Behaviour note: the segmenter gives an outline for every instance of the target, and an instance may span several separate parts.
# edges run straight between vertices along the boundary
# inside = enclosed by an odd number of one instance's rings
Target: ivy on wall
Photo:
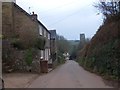
[[[24,47],[22,43],[19,39],[14,39],[11,41],[11,45],[15,48],[20,49],[24,49]]]
[[[23,49],[36,48],[40,50],[44,50],[45,49],[45,45],[46,41],[44,38],[37,38],[35,42],[33,43],[33,47],[32,45],[30,46],[25,46],[25,45],[21,40],[17,38],[13,38],[11,42],[11,44],[14,48],[21,49],[19,50]]]
[[[39,49],[40,50],[44,50],[45,48],[45,44],[46,42],[44,38],[38,38],[36,41],[35,47]]]
[[[28,66],[30,66],[32,64],[33,58],[33,50],[31,49],[27,49],[29,50],[26,50],[25,56],[25,60]]]

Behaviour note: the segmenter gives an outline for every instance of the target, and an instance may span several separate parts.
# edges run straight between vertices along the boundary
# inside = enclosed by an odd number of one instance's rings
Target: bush
[[[81,65],[88,70],[97,71],[99,74],[104,75],[108,77],[109,75],[109,78],[115,79],[119,78],[119,72],[120,70],[118,58],[119,54],[118,55],[119,51],[117,48],[118,48],[118,41],[120,40],[114,40],[116,41],[112,41],[104,45],[99,48],[100,47],[93,48],[95,49],[91,50],[95,52],[91,55],[93,56],[89,56],[89,55],[86,57],[81,57],[78,62],[81,64],[79,65]],[[94,70],[95,69],[97,70]]]
[[[88,43],[87,47],[83,48],[80,52],[79,56],[80,58],[79,63],[83,65],[82,66],[92,70],[100,74],[105,76],[106,77],[110,77],[108,78],[113,80],[115,79],[119,79],[120,81],[120,37],[119,33],[120,29],[120,17],[116,16],[114,17],[117,19],[113,20],[112,20],[113,18],[112,17],[109,23],[108,23],[107,19],[105,22],[107,23],[103,23],[103,24],[99,29],[91,40],[89,44]]]
[[[30,66],[32,64],[33,58],[33,50],[32,49],[28,49],[25,54],[25,60],[28,66]]]
[[[11,43],[11,45],[15,48],[20,49],[24,49],[24,47],[22,43],[19,39],[13,39]]]
[[[64,57],[60,56],[58,56],[58,64],[62,64],[66,62],[65,61]]]
[[[38,38],[36,41],[35,48],[37,48],[41,50],[44,50],[45,48],[45,43],[46,43],[45,39],[41,38]]]

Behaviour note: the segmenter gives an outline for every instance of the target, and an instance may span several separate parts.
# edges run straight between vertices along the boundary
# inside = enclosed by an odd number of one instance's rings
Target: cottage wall
[[[2,25],[2,32],[3,38],[2,42],[3,46],[2,48],[3,54],[3,72],[11,72],[12,70],[15,71],[29,71],[31,69],[30,71],[34,72],[36,72],[40,73],[40,64],[39,60],[40,54],[40,50],[36,50],[36,54],[34,56],[33,61],[31,65],[32,66],[28,66],[25,60],[26,55],[27,51],[28,50],[19,50],[15,48],[11,45],[13,40],[15,39],[20,40],[24,46],[26,48],[33,45],[38,37],[39,38],[40,38],[39,31],[38,23],[32,19],[30,15],[17,5],[11,2],[4,2],[2,5],[2,20],[3,18]],[[9,66],[11,68],[6,68]],[[8,66],[5,66],[6,65]]]
[[[3,2],[2,5],[2,33],[4,38],[11,38],[12,37],[14,33],[13,30],[14,30],[13,25],[13,20],[14,22],[13,17],[13,3],[7,2]]]
[[[50,58],[50,35],[49,31],[47,31],[45,27],[37,20],[37,14],[35,18],[33,13],[33,15],[30,15],[20,7],[14,3],[10,2],[8,3],[4,3],[2,9],[3,7],[2,19],[3,17],[3,32],[4,40],[3,38],[4,45],[2,46],[6,46],[3,50],[6,56],[6,51],[8,54],[7,59],[10,57],[12,57],[9,62],[13,62],[10,64],[6,64],[11,66],[13,66],[11,67],[15,69],[13,70],[21,71],[25,71],[40,72],[40,58],[42,55],[44,60],[49,60]],[[28,66],[25,60],[26,54],[28,49],[34,45],[35,45],[37,39],[41,37],[45,39],[46,43],[45,44],[45,49],[43,50],[38,50],[40,49],[34,50],[37,48],[32,48],[34,52],[32,55],[34,54],[34,59],[33,57],[32,65],[30,66]],[[18,48],[15,48],[13,44],[11,44],[14,40],[14,39],[20,42],[24,48],[19,50]],[[9,45],[9,50],[10,52],[8,53],[8,47]],[[17,41],[18,45],[20,45]],[[5,59],[4,60],[6,63]],[[12,50],[12,54],[11,52]]]
[[[57,46],[56,39],[57,33],[56,35],[56,30],[50,30],[51,36],[50,41],[51,41],[50,45],[51,43],[51,56],[53,67],[57,65]]]
[[[37,22],[35,21],[33,20],[35,19],[32,20],[31,16],[27,15],[27,13],[22,10],[16,5],[14,7],[14,26],[16,35],[19,36],[19,37],[21,40],[26,46],[25,47],[29,46],[30,45],[34,44],[37,38],[40,38],[39,33],[39,27]]]

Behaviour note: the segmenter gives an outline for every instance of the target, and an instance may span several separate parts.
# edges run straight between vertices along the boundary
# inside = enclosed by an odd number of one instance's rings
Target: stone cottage
[[[54,67],[57,63],[57,45],[56,41],[57,35],[56,30],[49,30],[51,35],[51,39],[50,37],[51,43],[51,62],[49,64],[50,67]]]
[[[45,41],[45,46],[44,46],[44,49],[40,50],[40,53],[41,53],[41,57],[40,57],[40,60],[42,60],[43,63],[45,64],[41,65],[41,68],[42,70],[41,70],[42,72],[48,72],[48,69],[49,67],[48,67],[48,63],[51,61],[51,58],[50,58],[51,57],[51,45],[50,45],[51,41],[50,41],[51,34],[50,31],[47,30],[47,28],[40,21],[37,22],[39,23],[39,34],[40,34],[40,36],[44,38]],[[46,62],[46,63],[45,62]],[[44,68],[43,67],[44,67]],[[42,68],[43,68],[43,69]],[[44,70],[43,70],[44,69]]]
[[[14,2],[3,2],[2,5],[2,45],[3,45],[2,49],[3,55],[2,54],[3,67],[3,71],[7,72],[18,71],[24,71],[37,72],[41,72],[40,63],[41,56],[42,58],[43,56],[43,60],[49,61],[50,57],[50,33],[44,25],[37,19],[37,15],[33,13],[32,15],[29,14]]]

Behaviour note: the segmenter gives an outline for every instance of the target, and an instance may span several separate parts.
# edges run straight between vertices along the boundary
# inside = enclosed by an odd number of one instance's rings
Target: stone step
[[[9,73],[11,73],[13,71],[12,66],[3,66],[2,68],[4,72]]]
[[[53,68],[53,64],[52,63],[48,63],[48,68]]]
[[[12,67],[9,66],[5,66],[2,68],[8,69]]]
[[[4,62],[4,63],[1,64],[4,66],[6,66],[8,64]]]
[[[8,73],[10,73],[14,70],[12,69],[7,70]]]
[[[48,68],[48,72],[51,72],[53,69],[52,68]]]

